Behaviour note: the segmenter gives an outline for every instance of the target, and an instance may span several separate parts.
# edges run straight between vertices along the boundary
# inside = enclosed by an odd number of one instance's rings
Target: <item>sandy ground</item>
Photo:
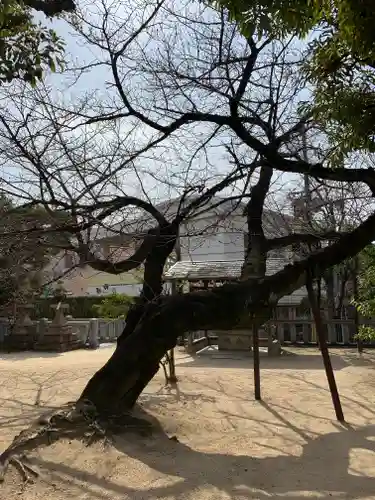
[[[163,387],[163,377],[160,373],[147,389],[142,399],[143,405],[161,424],[165,432],[150,437],[122,436],[108,449],[98,443],[88,448],[78,441],[62,441],[34,453],[32,460],[42,473],[36,484],[23,487],[13,468],[0,488],[0,499],[55,500],[76,499],[151,500],[155,499],[228,500],[279,498],[288,499],[316,498],[321,499],[375,499],[375,352],[365,353],[360,360],[354,351],[334,351],[332,357],[348,426],[344,427],[336,422],[319,353],[314,350],[300,349],[278,359],[262,358],[262,403],[253,401],[252,360],[213,359],[206,356],[194,359],[182,353],[177,354],[179,389],[170,391]],[[77,397],[90,375],[110,356],[112,349],[108,347],[93,351],[79,351],[58,355],[0,355],[0,448],[5,448],[16,434],[39,414]],[[167,437],[177,436],[178,441]]]

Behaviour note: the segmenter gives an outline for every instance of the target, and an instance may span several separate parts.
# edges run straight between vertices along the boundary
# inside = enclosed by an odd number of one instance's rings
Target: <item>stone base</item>
[[[28,334],[12,334],[7,336],[4,342],[4,349],[11,351],[25,351],[32,350],[35,343],[35,336]]]
[[[218,332],[218,349],[221,351],[251,351],[252,343],[252,335],[247,331],[242,331],[238,331]]]
[[[252,333],[246,330],[231,330],[233,331],[218,332],[218,347],[219,351],[252,351],[253,342]],[[277,356],[281,354],[281,346],[279,340],[272,340],[266,332],[260,331],[259,334],[259,347],[267,347],[268,356]]]
[[[77,335],[73,333],[45,333],[34,345],[34,350],[39,351],[66,352],[65,351],[77,349],[82,347],[82,343]]]
[[[77,334],[72,332],[72,328],[67,325],[49,325],[49,326],[43,336],[38,339],[34,346],[34,350],[39,351],[63,352],[80,348],[82,344]]]
[[[38,342],[34,347],[34,351],[45,352],[65,352],[82,348],[82,343],[78,341],[67,341],[66,342],[62,342],[56,343],[57,342],[45,343]]]
[[[13,351],[19,351],[32,350],[37,337],[36,328],[32,325],[22,328],[16,329],[9,335],[5,338],[4,342],[4,346],[6,350]]]
[[[76,335],[44,337],[40,339],[36,339],[34,336],[24,335],[11,335],[6,338],[3,345],[3,350],[8,351],[39,351],[62,352],[68,351],[81,348],[83,345]]]

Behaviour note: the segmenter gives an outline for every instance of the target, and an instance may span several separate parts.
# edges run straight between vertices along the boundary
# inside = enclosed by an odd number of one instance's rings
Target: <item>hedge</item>
[[[64,299],[64,303],[68,303],[69,307],[67,314],[72,316],[74,318],[90,318],[97,317],[97,313],[92,306],[101,304],[105,297],[91,296],[79,296],[77,297],[67,297]],[[31,313],[31,317],[34,319],[45,317],[46,318],[52,319],[54,314],[51,305],[56,303],[56,298],[42,298],[37,300]]]

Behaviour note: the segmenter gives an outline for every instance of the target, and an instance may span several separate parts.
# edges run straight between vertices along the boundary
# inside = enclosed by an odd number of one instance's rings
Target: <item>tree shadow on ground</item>
[[[31,351],[13,352],[9,352],[5,350],[0,350],[0,360],[7,361],[19,361],[23,362],[26,360],[34,359],[36,363],[40,359],[54,357],[58,357],[66,353],[61,352],[47,352]]]
[[[6,398],[0,397],[0,428],[5,428],[9,429],[13,428],[17,429],[24,426],[26,422],[31,422],[38,418],[42,414],[52,413],[62,407],[60,405],[54,405],[29,403],[12,398]],[[11,415],[6,411],[10,409],[12,410]],[[15,410],[18,413],[14,413]]]
[[[236,353],[218,354],[217,351],[207,351],[205,352],[196,354],[194,357],[187,355],[178,359],[177,364],[185,367],[204,368],[212,367],[213,368],[234,368],[239,369],[246,368],[253,369],[253,358],[247,354]],[[295,352],[285,351],[282,355],[275,357],[266,356],[261,356],[260,363],[262,369],[303,370],[324,370],[321,353],[314,353],[304,354],[303,351],[297,353]],[[345,368],[351,364],[341,354],[335,353],[330,353],[333,369],[337,371]]]
[[[357,398],[356,399],[352,397],[340,393],[340,399],[344,402],[348,402],[354,405],[358,409],[364,410],[370,414],[375,416],[375,409],[368,404],[364,404],[362,401]],[[328,386],[323,386],[305,378],[298,374],[294,374],[293,377],[296,381],[300,381],[321,391],[330,392]],[[357,388],[357,394],[361,399],[366,400],[366,398],[362,393],[361,395]]]
[[[240,449],[238,454],[203,452],[192,448],[167,436],[158,420],[143,410],[142,415],[152,424],[153,434],[149,437],[141,437],[129,433],[115,437],[114,446],[120,453],[137,460],[163,475],[174,476],[174,484],[162,485],[157,481],[144,491],[126,486],[126,477],[121,477],[122,485],[105,478],[62,464],[37,458],[32,461],[43,470],[48,470],[49,474],[67,484],[78,480],[80,489],[89,494],[90,498],[102,498],[101,494],[90,489],[94,486],[111,493],[113,497],[126,495],[133,500],[152,500],[167,497],[171,499],[185,498],[190,494],[192,499],[199,497],[199,490],[204,487],[211,486],[233,498],[249,498],[260,499],[272,497],[299,500],[306,498],[306,493],[327,500],[333,497],[358,499],[372,497],[375,491],[375,478],[367,476],[363,472],[350,470],[350,452],[354,449],[362,449],[375,453],[375,425],[358,428],[344,427],[337,425],[337,431],[311,438],[286,419],[273,406],[263,403],[264,408],[273,416],[277,418],[280,425],[288,427],[304,440],[301,456],[295,456],[268,446],[279,455],[260,458],[245,454]]]
[[[39,374],[31,371],[27,373],[19,372],[14,370],[10,372],[6,370],[4,372],[5,376],[0,387],[0,429],[6,429],[24,427],[26,423],[31,422],[38,418],[41,414],[45,414],[59,409],[61,405],[53,401],[62,385],[61,381],[65,378],[66,370],[58,370],[48,373]]]

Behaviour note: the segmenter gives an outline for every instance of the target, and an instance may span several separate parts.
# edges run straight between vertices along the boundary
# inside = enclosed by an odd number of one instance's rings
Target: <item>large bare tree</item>
[[[374,238],[375,213],[371,212],[358,226],[342,235],[333,230],[325,235],[304,231],[267,239],[262,224],[262,216],[274,173],[304,174],[321,181],[366,185],[372,197],[375,193],[375,174],[373,170],[349,165],[334,169],[327,167],[323,161],[308,161],[294,144],[302,129],[310,125],[308,117],[300,117],[296,109],[302,82],[298,75],[299,52],[292,39],[284,41],[243,37],[224,11],[189,2],[176,8],[173,3],[162,0],[151,2],[136,1],[126,5],[121,1],[103,1],[93,4],[83,2],[70,24],[76,36],[87,49],[85,62],[70,66],[71,86],[63,96],[47,85],[29,94],[23,89],[13,93],[13,105],[0,118],[4,157],[10,163],[2,182],[9,192],[30,202],[67,211],[71,214],[71,223],[62,228],[73,235],[67,246],[96,268],[117,273],[144,265],[144,285],[140,300],[129,313],[126,326],[110,359],[89,381],[80,399],[89,400],[99,414],[106,415],[128,411],[157,371],[163,354],[175,345],[177,337],[188,330],[233,327],[245,313],[252,317],[255,325],[265,322],[273,306],[283,296],[303,286],[307,279],[320,277],[327,269],[355,255]],[[182,220],[202,209],[218,193],[238,199],[246,197],[249,243],[241,281],[214,290],[171,296],[161,296],[163,267],[174,248]],[[141,241],[130,258],[117,263],[95,255],[87,231],[98,226],[109,229],[123,218],[121,233],[132,231],[129,208],[133,213],[144,211],[147,215]],[[330,245],[290,265],[274,276],[265,277],[266,255],[270,250],[300,242],[313,242],[323,237],[330,241]],[[177,213],[170,214],[159,211],[147,177],[181,195],[181,202]],[[106,90],[85,87],[96,78],[106,84]],[[13,182],[22,169],[23,187]],[[61,231],[62,227],[56,224],[50,231]]]

